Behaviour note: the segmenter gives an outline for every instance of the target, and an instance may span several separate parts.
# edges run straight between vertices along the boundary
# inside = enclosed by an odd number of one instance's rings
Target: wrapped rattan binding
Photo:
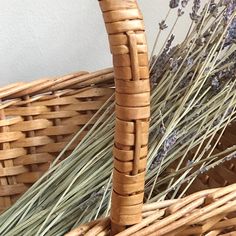
[[[148,133],[150,110],[150,88],[147,49],[142,15],[135,0],[130,1],[110,0],[99,1],[107,31],[112,55],[114,68],[115,86],[116,110],[114,156],[113,187],[111,209],[112,233],[113,235],[123,230],[127,226],[140,222],[142,218],[141,214],[144,194],[144,186],[147,155]]]

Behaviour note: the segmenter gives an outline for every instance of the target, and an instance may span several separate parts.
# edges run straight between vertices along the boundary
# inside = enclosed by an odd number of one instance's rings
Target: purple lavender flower
[[[229,27],[227,34],[227,36],[225,42],[224,47],[229,46],[236,42],[236,18],[234,18],[234,19]]]
[[[173,33],[168,40],[165,47],[164,52],[168,52],[170,49],[173,42],[175,38],[175,36]]]
[[[178,7],[180,2],[180,0],[170,0],[169,6],[171,6],[169,7],[173,9]]]
[[[169,62],[170,57],[176,49],[177,46],[173,47],[172,46],[173,41],[175,37],[173,33],[167,42],[163,51],[162,52],[158,57],[154,56],[154,57],[151,61],[152,63],[150,64],[154,67],[153,68],[152,72],[155,72],[152,74],[151,72],[151,78],[152,84],[155,84],[161,76],[163,72],[164,67],[162,66]]]
[[[181,56],[178,58],[170,58],[170,60],[169,60],[171,72],[174,73],[178,70],[179,66],[182,62],[182,60],[183,60]]]
[[[199,19],[200,21],[200,16],[195,12],[191,12],[190,15],[191,20],[192,20],[196,23],[198,23]]]
[[[223,3],[222,4],[226,6],[231,3],[232,0],[223,0]]]
[[[226,23],[227,23],[236,9],[236,0],[230,0],[225,3],[226,9],[224,15],[224,16]]]
[[[167,154],[170,149],[171,151],[171,149],[176,142],[177,140],[177,132],[175,131],[171,134],[170,134],[164,142],[164,143],[156,155],[149,169],[151,170],[155,169],[155,167],[159,166],[161,163],[163,159]]]
[[[181,5],[184,9],[186,7],[189,1],[190,0],[183,0],[181,1]]]
[[[200,36],[196,41],[196,45],[200,47],[204,45],[205,41],[205,38]]]
[[[190,14],[190,18],[197,23],[199,21],[200,17],[198,14],[198,12],[201,6],[201,1],[199,0],[194,0],[193,4],[192,11]]]
[[[167,152],[173,147],[177,140],[177,132],[175,131],[171,134],[170,134],[164,142],[164,151]]]
[[[188,160],[186,164],[186,166],[190,166],[195,163],[194,162],[193,160]]]
[[[180,8],[178,10],[178,15],[180,18],[183,14],[184,16],[184,11]]]
[[[199,0],[194,0],[192,10],[196,12],[198,12],[201,6],[201,1]]]
[[[168,28],[168,27],[163,19],[159,24],[159,28],[160,30],[164,30],[164,29]]]
[[[172,73],[173,71],[173,73],[177,71],[178,69],[179,63],[178,65],[178,60],[172,58],[171,57],[169,61],[170,63],[170,68]]]
[[[166,131],[166,129],[164,125],[165,124],[161,124],[160,129],[161,134],[164,135],[165,131]]]
[[[188,59],[187,57],[187,66],[192,66],[194,62],[193,58],[189,57]]]
[[[202,174],[208,171],[209,169],[209,167],[207,166],[203,166],[203,167],[199,169],[200,173]]]
[[[184,88],[189,85],[190,82],[193,75],[193,72],[191,72],[180,81],[179,86],[180,89]],[[193,62],[189,61],[189,63],[187,60],[187,66],[193,67],[191,66],[193,66]]]
[[[213,77],[211,81],[211,86],[214,91],[218,91],[220,87],[220,83],[217,77]]]
[[[167,154],[162,147],[158,152],[153,161],[149,169],[152,170],[156,168],[156,167],[160,165],[163,159],[166,155]]]
[[[229,28],[229,36],[232,38],[236,39],[236,18],[234,18]]]
[[[215,0],[211,0],[209,8],[209,12],[215,17],[217,17],[218,11],[218,6],[215,2]]]
[[[84,209],[88,208],[98,201],[100,197],[101,198],[103,196],[105,189],[104,185],[98,192],[94,192],[88,197],[86,201],[84,201],[82,205],[80,207],[81,210],[86,210]]]

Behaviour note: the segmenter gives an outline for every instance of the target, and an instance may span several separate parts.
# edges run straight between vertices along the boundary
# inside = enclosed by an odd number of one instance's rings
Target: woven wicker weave
[[[51,162],[71,139],[74,134],[88,121],[114,91],[110,87],[113,82],[113,69],[107,69],[93,73],[81,72],[61,77],[61,78],[44,79],[28,83],[18,83],[1,88],[0,92],[1,104],[0,129],[1,127],[0,140],[0,212],[8,207],[38,179],[48,168]],[[83,138],[80,135],[79,139]]]
[[[139,223],[116,235],[117,236],[159,236],[163,235],[168,236],[176,236],[205,235],[210,236],[223,235],[232,236],[236,234],[236,184],[218,189],[210,189],[199,192],[178,200],[171,200],[143,205],[142,212],[143,220]],[[110,228],[110,218],[105,218],[80,226],[69,233],[65,236],[83,236],[81,235],[90,236],[109,236],[111,231]]]

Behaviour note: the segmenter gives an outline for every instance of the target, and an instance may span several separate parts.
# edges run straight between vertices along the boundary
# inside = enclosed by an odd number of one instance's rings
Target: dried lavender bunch
[[[151,80],[153,84],[157,83],[158,80],[163,72],[163,65],[164,65],[169,62],[171,55],[174,49],[175,48],[171,48],[172,45],[175,38],[175,36],[173,33],[168,40],[165,46],[163,51],[160,56],[159,55],[157,59],[155,56],[152,60],[154,64],[153,67],[154,68],[153,70],[155,73],[151,75]]]
[[[188,44],[183,43],[165,65],[165,67],[158,71],[158,85],[162,84],[163,78],[169,82],[165,84],[168,88],[163,87],[165,92],[159,91],[161,94],[160,98],[165,100],[165,104],[166,110],[161,109],[163,114],[168,114],[169,108],[173,107],[173,101],[179,101],[178,99],[182,97],[185,102],[182,106],[184,113],[189,114],[187,119],[180,115],[177,108],[176,113],[172,109],[171,114],[177,114],[181,117],[178,121],[180,125],[174,124],[175,118],[167,120],[164,124],[167,131],[167,136],[160,136],[156,138],[162,142],[158,146],[157,151],[157,155],[153,155],[153,161],[151,165],[151,170],[158,170],[156,178],[151,180],[147,185],[148,190],[152,192],[154,188],[169,188],[170,185],[163,186],[163,182],[161,176],[166,172],[162,170],[169,167],[168,163],[172,157],[175,160],[182,155],[181,161],[176,170],[177,172],[181,167],[187,152],[182,151],[186,143],[199,141],[206,131],[202,131],[202,125],[203,119],[209,116],[211,120],[206,126],[210,129],[216,129],[217,126],[222,127],[227,117],[234,117],[235,113],[234,105],[235,105],[234,95],[235,87],[234,83],[236,76],[235,69],[236,65],[235,54],[236,48],[234,44],[229,45],[230,50],[226,53],[224,49],[225,38],[228,32],[235,33],[233,20],[232,25],[226,25],[222,23],[226,14],[235,14],[235,12],[230,12],[228,8],[225,8],[224,13],[218,11],[219,3],[211,0],[208,11],[206,7],[197,17],[202,21],[196,20],[196,26],[193,30],[198,30],[190,33],[187,39]],[[197,119],[199,121],[198,125],[192,127],[189,132],[179,136],[173,148],[166,152],[164,152],[163,146],[169,135],[168,127],[172,126],[175,129],[182,129],[190,123],[194,123]],[[224,109],[215,117],[209,111],[212,106],[206,106],[209,100],[218,101]],[[210,142],[201,153],[197,154],[202,158],[214,149],[215,144]],[[230,88],[230,98],[224,101],[225,97],[217,98],[228,85]],[[194,1],[193,14],[199,14],[200,5],[200,1]],[[202,70],[203,72],[199,90],[195,82]],[[195,102],[193,102],[194,94],[188,94],[189,88],[194,88],[197,93],[195,97]],[[211,22],[212,17],[212,23],[208,25],[204,23],[202,14],[206,14],[205,21]],[[180,153],[174,156],[172,150],[178,149]],[[196,155],[193,161],[194,163],[200,160]],[[185,172],[184,178],[191,174],[190,171]],[[168,107],[168,99],[165,97],[171,97],[170,104]],[[168,184],[175,185],[173,178]],[[176,92],[175,99],[170,93]],[[163,196],[161,192],[156,198]],[[174,194],[178,194],[178,187]],[[202,97],[198,102],[197,97]],[[188,109],[188,113],[183,109]],[[225,110],[230,111],[225,114]],[[199,143],[203,146],[203,141]],[[196,173],[204,172],[202,170]],[[149,178],[153,177],[152,173]],[[156,167],[161,164],[161,167]],[[185,98],[188,96],[189,100]]]

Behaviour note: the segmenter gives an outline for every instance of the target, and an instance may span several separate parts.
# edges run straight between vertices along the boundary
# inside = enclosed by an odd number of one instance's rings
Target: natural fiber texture
[[[190,33],[186,40],[179,46],[175,56],[180,59],[175,67],[168,59],[161,69],[161,77],[158,76],[159,62],[153,64],[154,82],[157,82],[153,89],[152,100],[152,117],[150,137],[150,147],[146,191],[146,200],[151,202],[185,195],[190,184],[181,192],[182,185],[189,181],[190,183],[202,173],[231,158],[235,157],[235,147],[230,144],[226,150],[218,150],[217,146],[226,128],[235,118],[235,104],[236,104],[234,75],[222,77],[221,86],[215,87],[215,83],[209,84],[209,80],[228,65],[227,61],[232,55],[233,47],[225,54],[221,56],[227,29],[224,25],[220,25],[221,17],[215,17],[214,21],[219,27],[212,26],[204,20],[209,18],[207,6],[203,12],[203,20],[196,28],[200,37],[204,37],[208,27],[214,27],[217,32],[207,39],[205,43],[199,45],[194,34]],[[54,163],[52,168],[10,209],[0,217],[2,224],[0,228],[1,234],[10,236],[15,235],[62,235],[76,225],[95,219],[101,215],[106,216],[110,212],[111,152],[114,123],[112,111],[114,106],[109,106],[104,113],[100,114],[102,119],[90,131],[86,138],[82,140],[69,157],[58,164]],[[158,217],[147,224],[153,224],[145,229],[141,228],[130,233],[134,235],[149,235],[172,234],[171,230],[181,235],[182,232],[176,229],[189,224],[208,224],[206,220],[212,220],[210,215],[204,213],[211,212],[227,213],[227,209],[221,207],[235,199],[235,191],[231,189],[230,197],[225,193],[226,199],[222,202],[223,196],[213,197],[208,195],[212,192],[207,189],[207,196],[202,198],[186,198],[176,207],[171,205],[176,200],[167,202],[172,206],[163,211],[157,207],[161,222],[153,222],[160,219]],[[123,18],[127,14],[122,11],[122,4],[128,4],[125,10],[133,10],[133,1],[106,1],[103,7],[105,11],[114,23],[107,22],[107,28],[110,38],[116,35],[115,27],[120,32],[128,30],[134,25],[135,29],[141,29],[142,25],[137,21],[130,23],[136,16],[134,11],[123,25]],[[124,96],[117,96],[117,115],[122,117],[122,122],[116,120],[116,143],[115,150],[120,147],[127,146],[131,147],[135,150],[136,143],[134,144],[136,130],[128,128],[128,135],[118,131],[123,130],[124,120],[128,119],[130,109],[124,115],[119,107],[124,102],[124,108],[129,107],[132,111],[135,104],[131,101],[124,101]],[[128,31],[126,43],[112,51],[115,56],[113,61],[120,66],[115,66],[115,74],[118,84],[123,77],[129,80],[136,77],[136,70],[132,70],[132,63],[128,66],[124,66],[127,60],[116,57],[116,53],[127,54],[133,48],[129,40]],[[109,231],[110,220],[106,218],[106,220],[88,224],[97,226],[89,231],[88,235],[106,235]],[[116,179],[116,172],[123,172],[123,162],[119,163],[115,158],[114,185],[122,179],[122,174]],[[130,162],[126,167],[132,175],[134,163]],[[186,66],[185,61],[192,58],[193,62]],[[187,73],[191,77],[191,81],[185,81]],[[154,212],[142,214],[144,218]],[[123,232],[128,232],[140,223]],[[114,221],[111,229],[114,235]],[[113,204],[112,211],[118,206]],[[117,17],[122,22],[117,24]],[[131,150],[121,150],[125,153]],[[170,168],[177,163],[174,169]],[[145,48],[139,47],[138,51]],[[234,60],[230,61],[234,66]],[[120,89],[126,89],[122,85]],[[187,156],[193,152],[193,156]],[[84,226],[89,229],[89,225]],[[116,10],[120,13],[115,14]]]
[[[36,181],[43,175],[45,171],[49,168],[50,164],[71,139],[75,133],[79,131],[81,127],[89,121],[94,114],[103,104],[113,92],[113,89],[108,86],[113,80],[113,69],[106,69],[93,73],[81,72],[57,78],[43,79],[29,83],[18,83],[1,88],[0,93],[1,102],[0,107],[0,190],[0,212],[11,206],[19,197],[23,193]],[[75,147],[87,131],[85,130],[70,148],[69,151]]]
[[[188,195],[194,193],[198,191],[203,190],[222,187],[236,183],[236,159],[230,157],[225,159],[225,161],[205,172],[197,176],[197,177],[190,186],[186,192]],[[230,148],[235,147],[236,141],[236,126],[235,121],[234,123],[228,126],[220,140],[217,145],[216,150],[215,148],[215,153],[218,153],[229,150]],[[188,159],[191,160],[192,156],[193,154],[194,156],[194,150],[192,150],[189,154]],[[168,171],[171,171],[171,167],[170,167]],[[185,187],[183,185],[182,189]]]
[[[142,214],[143,218],[142,222],[131,227],[120,233],[116,234],[118,236],[159,236],[163,235],[168,236],[206,235],[235,235],[236,229],[236,184],[224,188],[204,190],[178,200],[168,200],[161,202],[153,203],[144,205],[142,209]],[[65,236],[102,236],[109,236],[111,226],[108,218],[104,218],[87,224],[82,225],[69,233]]]
[[[115,87],[116,108],[115,141],[113,154],[114,156],[113,187],[111,207],[111,219],[114,223],[113,228],[113,233],[121,231],[123,226],[135,224],[141,221],[141,211],[143,202],[144,192],[145,173],[146,169],[149,120],[150,112],[150,88],[147,49],[142,16],[137,5],[136,0],[125,1],[115,0],[99,0],[103,15],[109,39],[111,51],[113,55],[114,72],[116,89]]]

